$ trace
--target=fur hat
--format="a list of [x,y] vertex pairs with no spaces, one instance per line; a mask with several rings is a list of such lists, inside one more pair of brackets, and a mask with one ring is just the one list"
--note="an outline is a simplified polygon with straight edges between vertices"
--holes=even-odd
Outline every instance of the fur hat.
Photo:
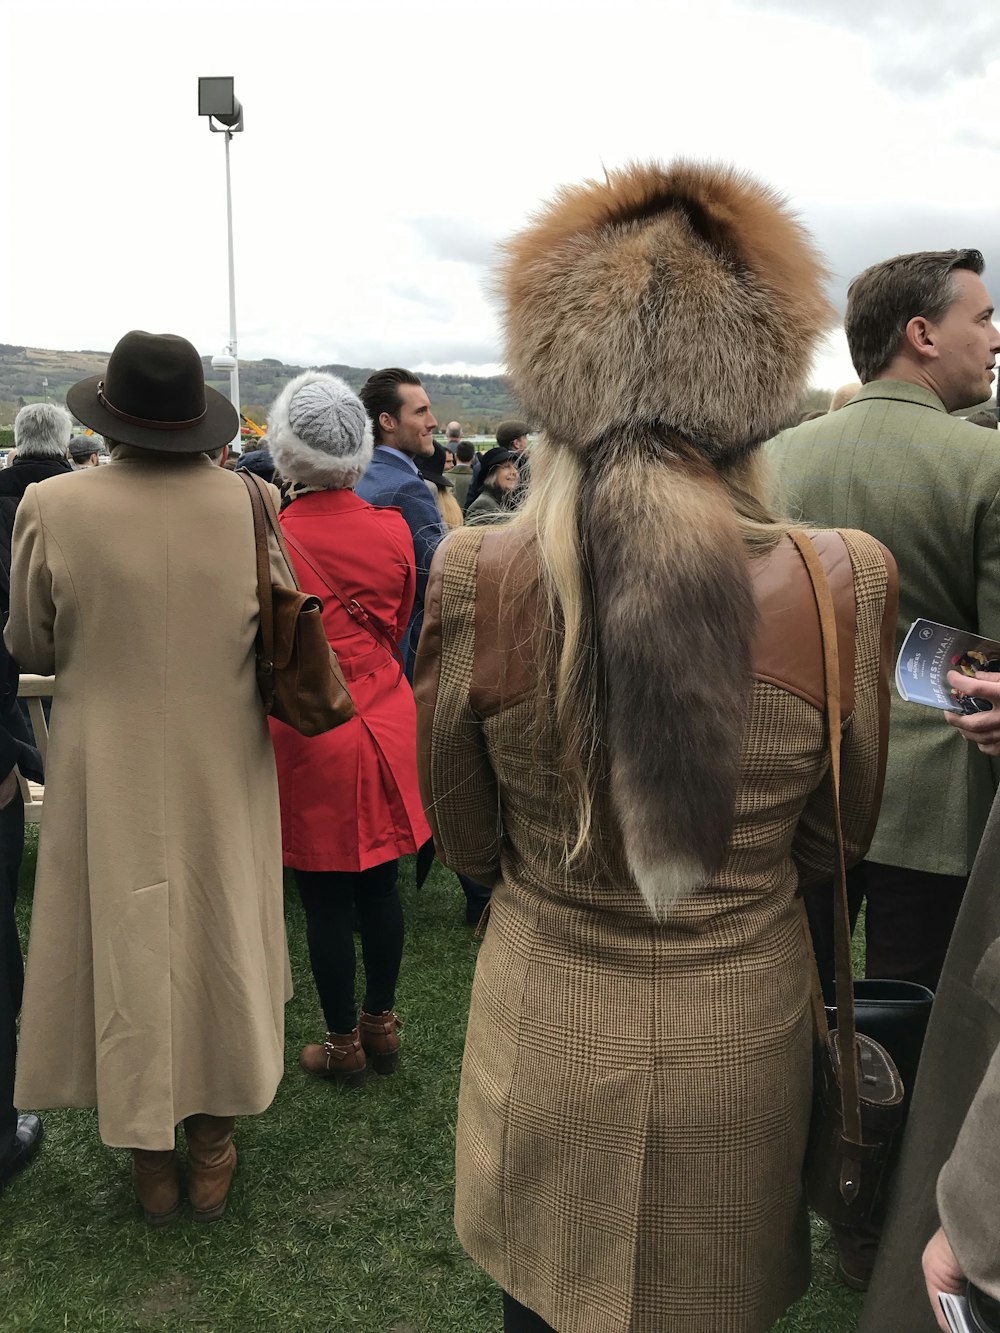
[[669,166],[636,164],[609,173],[606,179],[563,188],[530,225],[508,242],[498,286],[505,305],[506,360],[515,395],[551,439],[584,449],[614,427],[659,424],[683,436],[713,463],[724,462],[774,434],[787,420],[801,390],[817,340],[832,322],[833,312],[824,293],[825,270],[809,236],[773,190],[732,168],[678,161]]
[[351,488],[366,470],[374,452],[372,427],[362,402],[343,380],[324,372],[308,371],[289,381],[272,406],[268,419],[267,440],[275,467],[284,480],[329,489]]
[[658,915],[711,877],[725,861],[741,771],[741,749],[750,698],[756,612],[747,556],[726,477],[751,451],[783,425],[801,393],[815,344],[833,317],[823,290],[825,271],[808,236],[772,190],[727,167],[679,162],[670,166],[632,165],[600,181],[562,190],[508,246],[499,281],[505,304],[506,358],[513,392],[545,434],[538,447],[539,495],[561,475],[575,484],[581,563],[594,625],[587,630],[598,661],[579,681],[601,733],[595,739],[630,871],[651,909]]

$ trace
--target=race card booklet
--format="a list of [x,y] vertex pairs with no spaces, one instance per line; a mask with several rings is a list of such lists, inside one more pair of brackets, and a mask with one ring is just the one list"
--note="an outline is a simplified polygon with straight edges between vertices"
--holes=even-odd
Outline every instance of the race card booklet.
[[968,1302],[964,1296],[957,1296],[945,1293],[940,1293],[938,1299],[947,1322],[951,1333],[977,1333],[977,1325],[973,1323],[971,1312]]
[[947,672],[954,670],[972,678],[979,671],[1000,672],[1000,644],[964,630],[960,630],[920,618],[911,627],[902,645],[897,661],[895,674],[897,690],[904,700],[944,710],[968,714],[992,710],[989,701],[975,698],[971,691],[974,682],[970,679],[970,695],[964,696],[952,690],[947,683]]

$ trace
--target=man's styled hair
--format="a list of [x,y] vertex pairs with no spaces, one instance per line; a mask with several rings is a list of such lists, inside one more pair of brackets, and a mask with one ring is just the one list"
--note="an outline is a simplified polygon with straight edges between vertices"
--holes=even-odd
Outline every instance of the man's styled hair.
[[362,387],[359,396],[372,423],[375,443],[381,442],[382,436],[379,420],[380,413],[385,412],[397,418],[402,404],[400,385],[409,385],[420,386],[422,381],[410,371],[400,368],[388,368],[374,372]]
[[14,440],[18,458],[62,458],[66,456],[72,430],[72,418],[65,408],[51,403],[32,403],[19,410],[14,422]]
[[475,455],[475,446],[469,441],[461,441],[458,445],[456,451],[456,455],[459,462],[464,463],[471,463]]
[[963,269],[981,275],[984,268],[983,254],[974,248],[900,255],[870,267],[853,280],[849,288],[845,327],[851,358],[862,384],[870,382],[885,370],[902,346],[908,321],[919,316],[937,322],[956,298],[953,272]]

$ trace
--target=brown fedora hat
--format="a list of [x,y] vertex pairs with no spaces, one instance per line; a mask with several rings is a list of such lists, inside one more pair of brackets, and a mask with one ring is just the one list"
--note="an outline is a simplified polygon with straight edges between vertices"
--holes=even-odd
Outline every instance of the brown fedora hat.
[[67,406],[78,420],[113,441],[150,449],[183,453],[208,452],[234,440],[240,423],[237,411],[223,395],[205,385],[201,358],[193,345],[184,338],[170,334],[156,335],[134,329],[121,339],[112,352],[104,375],[92,376],[73,385],[67,393]]

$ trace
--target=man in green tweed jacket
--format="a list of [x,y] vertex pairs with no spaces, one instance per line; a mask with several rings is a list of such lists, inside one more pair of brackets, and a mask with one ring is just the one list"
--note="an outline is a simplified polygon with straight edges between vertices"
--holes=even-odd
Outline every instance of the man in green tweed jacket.
[[[981,278],[983,258],[976,250],[901,255],[867,269],[850,286],[845,326],[851,355],[863,387],[845,407],[781,433],[769,447],[788,512],[812,525],[861,529],[880,539],[896,556],[901,584],[896,648],[918,616],[1000,639],[1000,445],[996,436],[947,414],[989,398],[1000,334],[994,324],[992,303]],[[936,710],[904,702],[893,693],[885,790],[878,825],[867,860],[850,874],[853,909],[866,897],[867,974],[936,985],[966,882],[992,802],[1000,769],[952,728]],[[809,906],[821,969],[832,972],[828,898],[814,897]]]

